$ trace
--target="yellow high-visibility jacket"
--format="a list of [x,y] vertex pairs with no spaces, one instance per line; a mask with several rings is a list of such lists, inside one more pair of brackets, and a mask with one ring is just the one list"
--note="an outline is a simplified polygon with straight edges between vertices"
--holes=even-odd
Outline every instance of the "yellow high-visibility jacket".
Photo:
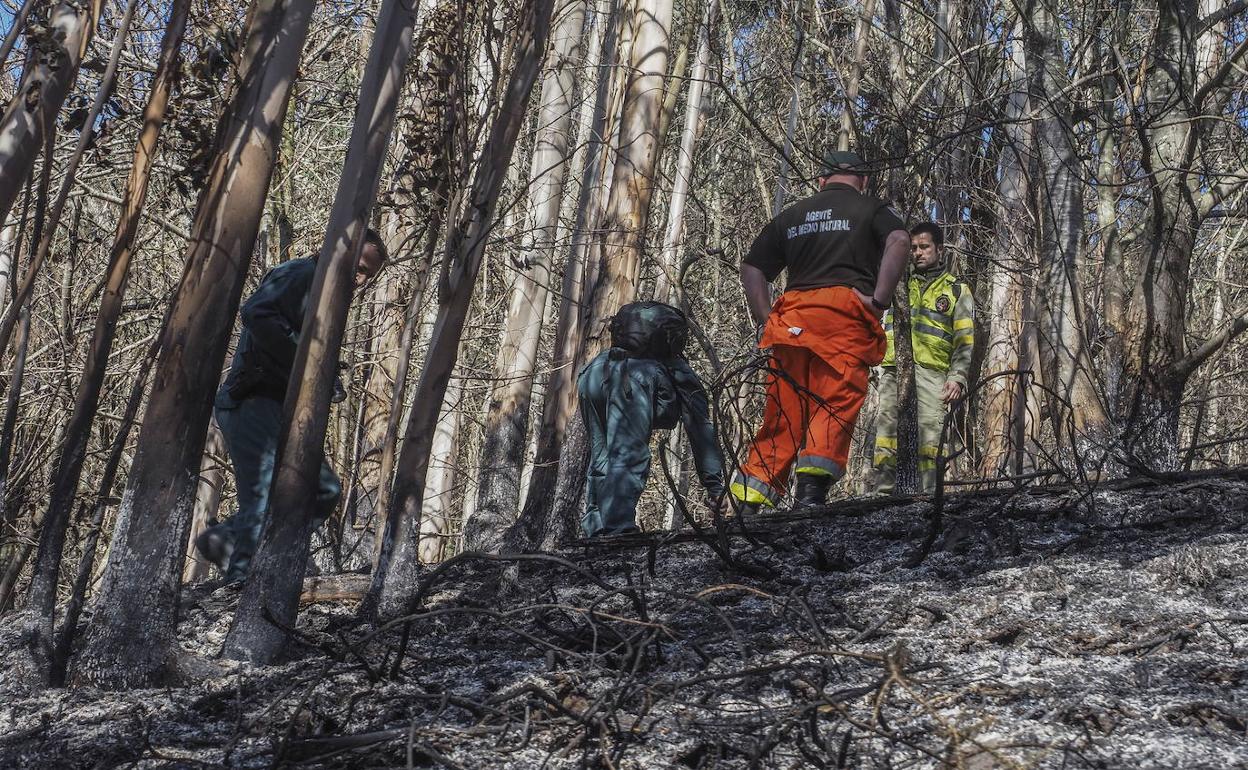
[[[919,366],[946,373],[946,381],[954,381],[966,386],[971,363],[974,341],[974,301],[970,288],[946,270],[932,275],[914,274],[908,284],[911,313],[911,333],[915,363]],[[891,309],[884,315],[883,322],[887,339],[887,351],[881,366],[895,366]]]

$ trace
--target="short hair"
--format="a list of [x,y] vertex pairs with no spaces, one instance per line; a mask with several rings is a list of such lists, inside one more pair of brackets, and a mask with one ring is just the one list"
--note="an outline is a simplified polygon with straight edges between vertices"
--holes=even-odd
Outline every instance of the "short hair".
[[383,239],[379,232],[371,227],[367,227],[364,239],[364,243],[373,245],[378,252],[383,264],[388,261],[389,257],[387,248]]
[[933,243],[938,247],[943,246],[945,241],[943,227],[931,221],[917,224],[910,229],[910,235],[913,237],[925,233],[931,236]]

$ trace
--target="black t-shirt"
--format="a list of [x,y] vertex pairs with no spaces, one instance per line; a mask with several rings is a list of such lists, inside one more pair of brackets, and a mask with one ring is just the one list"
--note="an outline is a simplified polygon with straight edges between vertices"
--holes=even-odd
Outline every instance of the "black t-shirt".
[[791,290],[812,289],[839,285],[852,287],[867,294],[874,292],[885,241],[891,232],[907,228],[897,210],[884,202],[862,194],[846,184],[833,183],[814,195],[801,200],[784,210],[765,227],[755,240],[743,262],[761,270],[769,281],[774,281],[785,268],[788,272],[787,288]]

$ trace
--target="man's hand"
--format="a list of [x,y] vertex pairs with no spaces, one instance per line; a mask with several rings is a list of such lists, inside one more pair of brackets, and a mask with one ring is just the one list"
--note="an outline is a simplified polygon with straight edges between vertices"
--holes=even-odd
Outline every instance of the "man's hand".
[[878,308],[872,300],[872,296],[864,293],[855,288],[853,290],[863,304],[878,320],[882,319],[885,310]]
[[942,396],[942,400],[946,405],[954,402],[961,398],[964,392],[964,387],[960,382],[952,381],[948,381],[943,385]]

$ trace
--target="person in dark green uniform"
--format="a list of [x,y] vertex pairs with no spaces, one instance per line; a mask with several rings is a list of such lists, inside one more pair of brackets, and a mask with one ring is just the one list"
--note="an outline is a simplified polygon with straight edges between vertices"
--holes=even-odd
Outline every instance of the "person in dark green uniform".
[[636,506],[647,480],[651,462],[650,439],[652,430],[674,428],[679,422],[685,426],[699,476],[712,508],[723,514],[727,512],[723,465],[703,386],[682,354],[688,328],[683,314],[675,307],[655,302],[638,302],[622,307],[611,325],[612,347],[595,357],[578,376],[579,409],[588,434],[590,458],[587,473],[586,510],[582,518],[582,528],[589,537],[637,532]]
[[[945,254],[943,229],[935,223],[925,221],[911,229],[911,245],[914,268],[908,287],[911,312],[911,330],[918,409],[919,444],[918,466],[923,492],[934,492],[936,484],[936,462],[940,452],[940,440],[947,408],[966,393],[974,343],[974,303],[971,289],[950,272]],[[877,420],[874,464],[877,470],[875,491],[880,494],[891,494],[895,485],[896,466],[897,384],[891,312],[884,317],[887,347],[879,382],[879,408]]]
[[[199,552],[223,572],[228,583],[244,580],[266,521],[269,495],[276,463],[284,402],[316,268],[316,255],[287,261],[271,269],[240,310],[242,326],[230,370],[216,397],[214,413],[234,469],[237,483],[238,512],[224,522],[205,529],[194,541]],[[379,272],[388,255],[381,235],[369,228],[357,267],[355,282],[357,291]],[[336,507],[342,486],[332,468],[323,460],[317,485],[315,519],[323,522]],[[335,402],[346,398],[340,382],[335,383]]]

